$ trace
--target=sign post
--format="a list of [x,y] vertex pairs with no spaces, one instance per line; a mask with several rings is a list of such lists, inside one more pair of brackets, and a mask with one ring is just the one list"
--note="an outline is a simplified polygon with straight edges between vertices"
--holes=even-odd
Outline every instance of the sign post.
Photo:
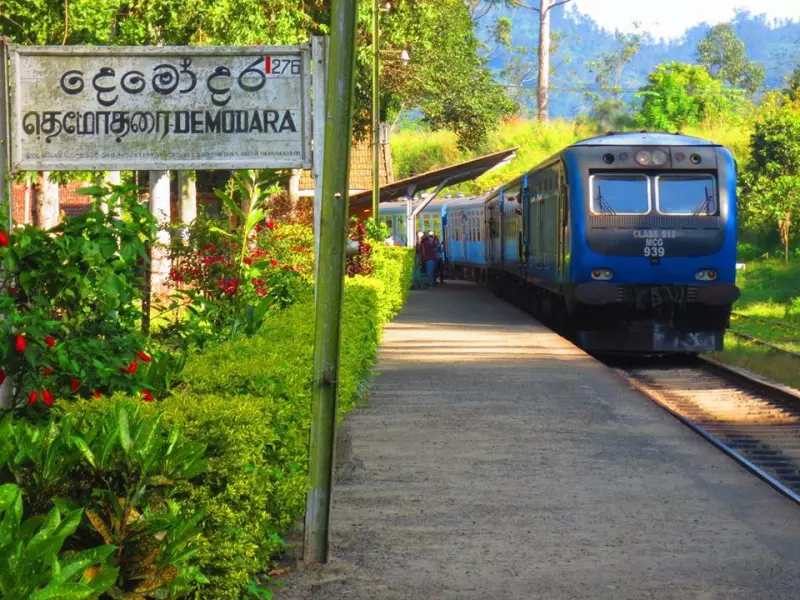
[[[13,221],[13,200],[9,168],[10,164],[8,115],[7,100],[7,79],[8,47],[7,38],[0,37],[0,210],[2,210],[2,220],[6,220],[10,231]],[[8,377],[0,386],[0,409],[12,409],[13,397],[13,381]]]

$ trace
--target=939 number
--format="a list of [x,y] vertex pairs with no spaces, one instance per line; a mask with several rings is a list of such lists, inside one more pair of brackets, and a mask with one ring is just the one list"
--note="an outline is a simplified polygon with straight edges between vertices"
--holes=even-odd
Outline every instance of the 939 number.
[[665,250],[664,246],[650,247],[649,246],[644,248],[644,257],[665,257]]

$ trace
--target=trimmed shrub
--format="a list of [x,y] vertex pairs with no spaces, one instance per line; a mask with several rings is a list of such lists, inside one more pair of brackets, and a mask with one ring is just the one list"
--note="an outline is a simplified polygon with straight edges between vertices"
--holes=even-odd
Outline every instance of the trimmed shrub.
[[[305,503],[315,320],[313,298],[306,298],[282,311],[268,315],[259,334],[216,345],[189,359],[183,375],[187,383],[180,392],[162,404],[166,420],[179,426],[189,438],[207,444],[208,469],[203,475],[180,489],[188,511],[202,510],[206,515],[197,557],[200,569],[211,582],[198,593],[198,597],[226,600],[238,599],[253,574],[266,567],[271,556],[283,547],[282,537],[303,514]],[[346,280],[342,318],[338,416],[339,420],[364,396],[377,352],[381,326],[401,308],[410,284],[413,253],[407,249],[376,247],[373,256],[375,267],[372,277],[357,276]]]

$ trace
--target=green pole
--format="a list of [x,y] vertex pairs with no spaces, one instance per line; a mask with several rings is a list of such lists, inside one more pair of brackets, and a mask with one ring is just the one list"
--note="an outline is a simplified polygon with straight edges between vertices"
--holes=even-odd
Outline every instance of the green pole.
[[380,11],[379,0],[373,0],[373,8],[372,13],[373,21],[372,44],[373,55],[372,118],[373,156],[373,187],[372,210],[374,223],[378,224],[379,214],[380,188],[380,114],[379,77],[380,43],[379,20]]
[[307,497],[304,538],[304,560],[309,563],[327,563],[331,498],[334,462],[336,411],[338,388],[340,337],[345,261],[345,244],[348,228],[348,191],[355,75],[355,44],[357,0],[332,0],[329,71],[327,81],[323,178],[317,283],[314,364],[309,461],[310,488]]

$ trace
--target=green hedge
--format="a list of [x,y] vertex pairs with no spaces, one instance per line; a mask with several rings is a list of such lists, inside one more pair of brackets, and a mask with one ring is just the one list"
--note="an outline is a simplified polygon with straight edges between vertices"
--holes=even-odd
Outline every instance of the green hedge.
[[[314,305],[310,298],[268,318],[263,334],[217,346],[189,360],[183,375],[188,383],[178,394],[162,403],[168,421],[179,425],[189,438],[207,443],[208,470],[183,490],[189,499],[189,508],[202,508],[206,515],[198,562],[211,583],[200,591],[197,597],[222,600],[239,598],[251,575],[264,568],[282,544],[280,537],[304,514],[313,358]],[[413,254],[409,249],[377,247],[373,257],[374,275],[348,279],[344,295],[338,417],[342,418],[364,394],[377,351],[381,325],[396,314],[405,300],[410,284]]]

